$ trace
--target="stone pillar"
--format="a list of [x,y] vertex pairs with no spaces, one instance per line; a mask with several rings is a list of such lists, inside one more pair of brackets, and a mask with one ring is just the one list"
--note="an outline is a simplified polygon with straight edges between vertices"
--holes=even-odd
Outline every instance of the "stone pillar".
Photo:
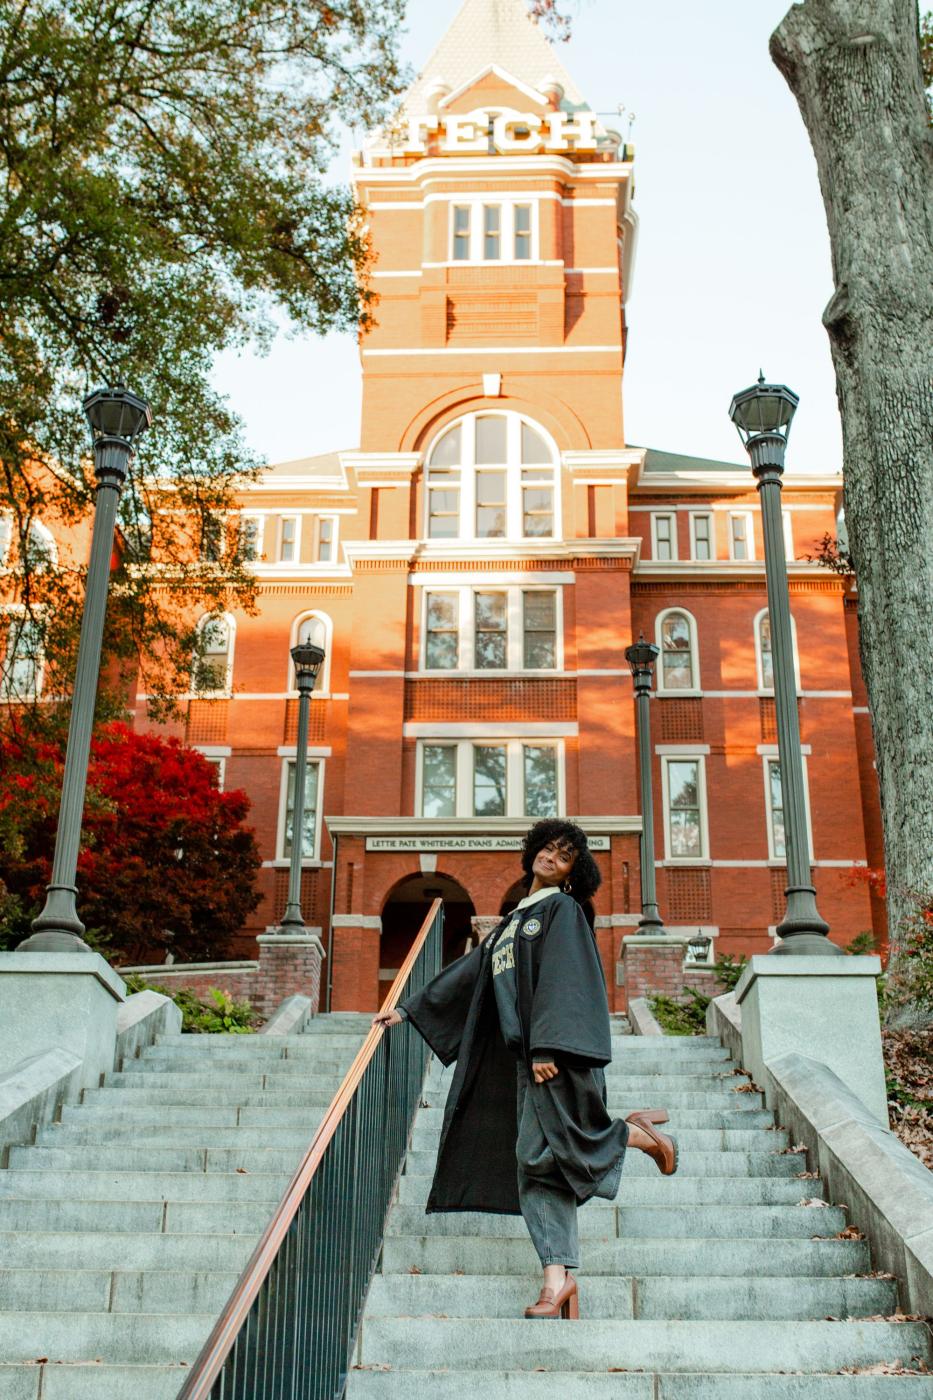
[[622,937],[622,976],[627,1000],[658,993],[674,997],[681,995],[684,989],[683,963],[689,935],[666,932],[662,934],[631,934]]
[[308,928],[302,933],[281,933],[272,928],[257,937],[259,948],[259,964],[255,979],[256,992],[251,996],[257,1009],[265,1016],[271,1016],[287,997],[298,994],[309,997],[312,1003],[312,1015],[317,1014],[320,1008],[321,967],[325,955],[319,928]]
[[753,955],[735,989],[735,1000],[741,1011],[743,1065],[763,1088],[770,1107],[775,1103],[774,1089],[767,1069],[768,1061],[792,1050],[827,1065],[885,1127],[889,1126],[876,983],[882,964],[877,956],[846,956],[837,958],[783,955]]
[[501,921],[500,917],[495,915],[488,915],[484,916],[471,916],[471,927],[474,945],[484,940]]
[[68,1050],[82,1061],[80,1087],[99,1087],[101,1074],[112,1071],[114,1061],[117,1010],[127,997],[125,983],[100,955],[91,951],[74,953],[31,952],[0,952],[0,1068],[10,1069],[25,1058],[56,1048]]
[[380,946],[382,927],[381,917],[349,913],[334,916],[332,920],[331,948],[332,963],[331,1011],[378,1011]]

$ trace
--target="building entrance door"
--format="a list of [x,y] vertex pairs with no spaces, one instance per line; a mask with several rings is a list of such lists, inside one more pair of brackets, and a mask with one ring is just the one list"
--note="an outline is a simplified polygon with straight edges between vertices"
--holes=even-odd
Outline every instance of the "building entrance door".
[[460,883],[451,877],[436,873],[426,874],[418,873],[405,878],[396,884],[389,894],[382,909],[382,933],[380,945],[379,990],[380,1005],[413,942],[433,900],[440,897],[444,903],[445,925],[443,960],[444,966],[465,951],[467,939],[472,936],[471,919],[475,912],[475,907],[468,893]]

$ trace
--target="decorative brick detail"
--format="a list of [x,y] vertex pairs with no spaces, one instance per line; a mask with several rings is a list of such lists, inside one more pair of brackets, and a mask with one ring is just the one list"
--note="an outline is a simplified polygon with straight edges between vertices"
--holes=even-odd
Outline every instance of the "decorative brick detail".
[[[320,882],[320,872],[316,869],[303,869],[301,876],[301,905],[304,918],[314,921],[318,919],[317,901]],[[286,868],[276,869],[273,896],[273,919],[277,922],[281,920],[285,913],[290,871]]]
[[465,293],[446,300],[446,333],[448,343],[483,340],[495,341],[503,337],[533,340],[538,336],[538,307],[536,297],[518,293],[498,292],[492,299],[487,295]]
[[[309,743],[323,742],[325,735],[325,702],[312,701],[310,705],[309,720]],[[286,699],[283,738],[283,744],[294,744],[297,740],[299,699]]]
[[216,700],[189,700],[186,720],[185,743],[190,744],[209,744],[226,743],[229,701],[225,698]]
[[774,700],[769,698],[759,698],[759,705],[761,740],[766,743],[777,741],[776,709]]
[[576,681],[563,679],[445,679],[419,679],[406,682],[404,718],[411,721],[469,720],[503,722],[518,720],[573,721],[577,716]]
[[627,1000],[652,994],[675,996],[682,994],[684,985],[682,968],[686,944],[678,939],[671,939],[662,943],[650,936],[641,942],[642,935],[629,935],[622,940],[623,981]]
[[681,699],[662,699],[658,697],[658,713],[660,721],[660,736],[662,741],[695,741],[704,739],[704,731],[702,702],[699,698]]
[[308,996],[312,1003],[312,1015],[320,1009],[322,950],[318,929],[309,929],[305,935],[281,934],[274,931],[258,936],[259,957],[257,962],[203,965],[195,964],[124,970],[139,972],[171,990],[189,989],[205,999],[210,988],[220,988],[237,1001],[247,1000],[262,1017],[268,1019],[286,997],[298,994]]
[[770,870],[771,898],[771,905],[772,919],[775,924],[780,923],[784,916],[786,908],[785,892],[788,881],[786,868]]
[[694,922],[710,922],[712,918],[711,883],[709,870],[703,869],[692,869],[680,870],[668,869],[667,874],[667,915],[673,923]]

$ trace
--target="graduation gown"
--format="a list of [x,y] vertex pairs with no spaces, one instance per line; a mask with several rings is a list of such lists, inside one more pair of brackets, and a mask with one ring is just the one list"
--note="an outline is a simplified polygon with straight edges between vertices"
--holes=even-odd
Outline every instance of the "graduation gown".
[[[611,1040],[606,986],[595,940],[580,906],[561,891],[514,912],[469,953],[452,963],[415,995],[401,1003],[409,1019],[444,1065],[457,1062],[445,1109],[434,1177],[426,1212],[473,1211],[519,1215],[516,1154],[516,1058],[503,1041],[492,983],[491,948],[507,921],[519,918],[514,944],[517,1007],[534,1106],[549,1149],[540,1164],[525,1164],[542,1182],[572,1190],[580,1204],[595,1195],[614,1196],[628,1135],[626,1122],[609,1117],[603,1074],[593,1074],[611,1061]],[[558,1065],[559,1075],[538,1085],[533,1082],[532,1056],[551,1058]]]

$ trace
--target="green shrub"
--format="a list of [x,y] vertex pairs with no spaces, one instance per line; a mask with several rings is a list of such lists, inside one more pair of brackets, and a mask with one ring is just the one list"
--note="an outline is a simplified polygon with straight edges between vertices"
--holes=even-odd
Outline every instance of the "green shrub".
[[[677,1035],[700,1035],[706,1033],[706,1011],[712,998],[688,986],[684,992],[690,999],[684,1003],[663,995],[649,996],[648,1001],[652,1012],[666,1034]],[[738,982],[747,961],[746,957],[740,954],[737,959],[725,953],[711,966],[717,981],[723,992],[733,991]]]
[[182,1012],[182,1033],[219,1033],[238,1034],[251,1033],[263,1018],[254,1010],[249,1001],[236,1002],[222,989],[212,987],[207,990],[208,1001],[203,1000],[190,988],[173,989],[130,975],[124,979],[129,991],[133,993],[145,990],[152,990],[171,999]]

